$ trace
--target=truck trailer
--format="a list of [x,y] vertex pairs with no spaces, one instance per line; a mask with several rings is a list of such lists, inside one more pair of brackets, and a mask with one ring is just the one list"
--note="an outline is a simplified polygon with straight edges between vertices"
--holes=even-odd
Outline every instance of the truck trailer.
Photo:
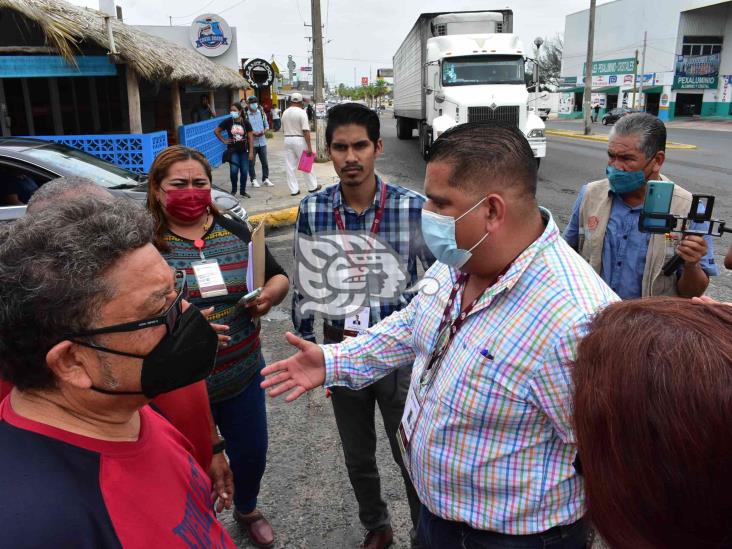
[[427,160],[431,144],[445,131],[461,122],[501,121],[518,127],[528,139],[538,164],[546,154],[545,124],[538,115],[529,109],[530,97],[525,81],[525,61],[528,53],[517,35],[513,34],[513,14],[511,10],[426,13],[421,14],[395,54],[393,60],[394,79],[393,96],[398,139],[409,139],[413,137],[413,129],[418,131],[420,153]]

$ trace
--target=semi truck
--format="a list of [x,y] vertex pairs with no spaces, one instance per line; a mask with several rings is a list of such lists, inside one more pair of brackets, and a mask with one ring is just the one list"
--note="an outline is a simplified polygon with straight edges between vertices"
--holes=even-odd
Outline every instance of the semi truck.
[[532,97],[525,84],[525,63],[528,53],[517,35],[513,34],[513,14],[511,10],[422,13],[393,57],[394,82],[393,95],[398,139],[411,139],[415,128],[418,132],[420,153],[427,159],[431,145],[444,131],[460,123],[487,121],[501,121],[518,127],[528,139],[538,164],[546,154],[545,124],[530,106]]

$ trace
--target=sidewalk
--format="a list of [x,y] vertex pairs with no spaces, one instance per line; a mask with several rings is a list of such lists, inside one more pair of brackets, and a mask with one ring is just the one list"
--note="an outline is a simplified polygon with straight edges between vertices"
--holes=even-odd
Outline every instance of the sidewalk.
[[[727,132],[732,131],[732,119],[726,118],[718,118],[684,117],[665,122],[664,123],[667,128],[690,129],[696,130],[723,131]],[[584,123],[582,119],[568,119],[557,118],[549,120],[550,122],[569,126],[576,126],[581,127]]]
[[[237,196],[248,214],[250,222],[254,224],[264,221],[268,227],[294,224],[299,203],[308,194],[303,174],[298,174],[301,192],[299,196],[291,196],[287,184],[284,154],[284,135],[281,131],[274,133],[274,137],[267,140],[267,152],[269,167],[269,178],[275,187],[253,188],[248,180],[246,192],[252,197],[248,199]],[[332,162],[315,163],[313,168],[319,184],[324,187],[336,183],[338,179],[332,163]],[[231,188],[229,173],[229,164],[224,164],[213,170],[213,185],[222,190],[229,192]],[[261,165],[257,158],[256,168],[257,180],[262,184]],[[315,137],[314,132],[311,136],[314,145]]]

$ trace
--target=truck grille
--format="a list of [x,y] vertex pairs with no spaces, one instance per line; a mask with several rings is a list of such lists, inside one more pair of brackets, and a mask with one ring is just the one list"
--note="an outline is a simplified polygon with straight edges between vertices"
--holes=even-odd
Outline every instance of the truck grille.
[[493,109],[486,107],[468,107],[468,122],[487,122],[498,121],[507,123],[518,127],[519,123],[519,106],[500,106]]

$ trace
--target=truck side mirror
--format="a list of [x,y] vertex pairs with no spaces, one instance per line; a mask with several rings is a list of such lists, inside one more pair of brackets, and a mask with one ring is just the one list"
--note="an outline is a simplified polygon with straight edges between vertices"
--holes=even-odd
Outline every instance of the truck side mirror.
[[435,102],[440,104],[444,102],[445,100],[445,96],[442,94],[436,94],[435,98]]

